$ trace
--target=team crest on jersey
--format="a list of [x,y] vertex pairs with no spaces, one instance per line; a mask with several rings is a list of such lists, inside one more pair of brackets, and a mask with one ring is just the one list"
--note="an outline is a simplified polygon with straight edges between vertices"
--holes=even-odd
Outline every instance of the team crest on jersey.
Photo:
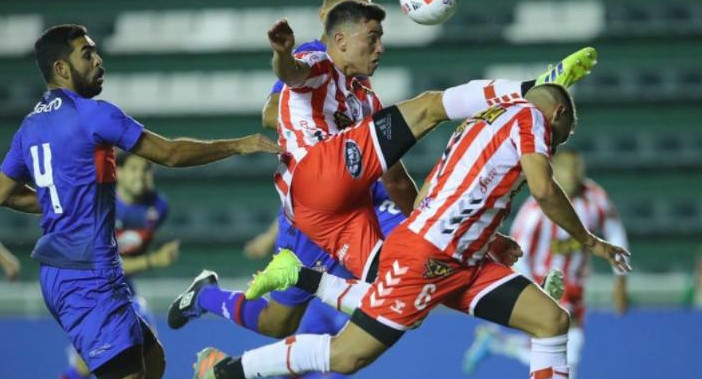
[[362,117],[362,106],[360,101],[353,95],[349,94],[346,99],[346,104],[351,116],[355,120],[360,120]]
[[443,276],[447,276],[454,272],[454,269],[449,266],[448,264],[437,260],[433,258],[431,258],[426,261],[425,267],[424,278],[431,279]]
[[345,161],[347,169],[350,175],[355,179],[359,178],[361,174],[362,170],[362,155],[359,147],[355,141],[351,140],[346,140],[345,145]]

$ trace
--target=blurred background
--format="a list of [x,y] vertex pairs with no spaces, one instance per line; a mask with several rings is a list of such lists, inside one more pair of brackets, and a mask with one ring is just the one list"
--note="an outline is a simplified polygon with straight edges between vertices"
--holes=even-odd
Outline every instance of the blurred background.
[[[573,89],[581,122],[570,144],[584,153],[588,175],[603,186],[617,206],[628,233],[634,271],[629,280],[630,311],[621,317],[611,311],[612,270],[596,261],[587,287],[588,315],[581,378],[702,378],[695,341],[702,341],[701,301],[702,187],[702,43],[702,3],[696,0],[502,1],[463,0],[456,15],[440,27],[417,26],[402,14],[396,1],[376,0],[389,11],[384,25],[386,52],[372,82],[386,105],[428,89],[443,88],[475,78],[531,79],[571,52],[590,44],[598,49],[600,60],[592,75]],[[33,42],[45,28],[58,23],[84,23],[97,43],[107,72],[102,98],[114,102],[153,131],[171,137],[223,138],[262,132],[260,112],[274,81],[265,31],[279,18],[287,16],[299,43],[321,36],[322,30],[317,11],[321,0],[153,0],[149,1],[3,0],[0,6],[0,154],[4,156],[15,130],[45,89],[32,57]],[[166,306],[203,267],[216,269],[227,286],[243,288],[246,279],[268,260],[250,260],[243,252],[244,243],[268,227],[280,204],[271,180],[276,161],[270,156],[238,157],[199,169],[156,169],[155,185],[169,199],[170,214],[152,247],[177,239],[181,242],[179,259],[167,268],[141,273],[136,286],[154,311],[169,360],[168,378],[187,378],[194,351],[211,343],[235,353],[264,341],[213,317],[175,334],[163,324]],[[38,218],[1,210],[0,215],[0,240],[22,263],[18,281],[0,284],[0,378],[57,378],[65,364],[66,338],[45,310],[37,284],[38,264],[28,257],[39,234]],[[460,358],[471,342],[475,321],[441,310],[394,351],[357,377],[461,377]],[[405,162],[419,184],[442,152],[453,127],[442,126],[411,151]],[[526,377],[527,368],[495,358],[477,372],[477,378]],[[522,190],[516,206],[526,197]]]

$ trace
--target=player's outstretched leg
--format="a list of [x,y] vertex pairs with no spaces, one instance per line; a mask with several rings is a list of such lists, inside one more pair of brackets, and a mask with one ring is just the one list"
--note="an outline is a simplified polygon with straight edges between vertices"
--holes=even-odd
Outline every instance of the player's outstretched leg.
[[[516,359],[526,365],[530,365],[530,343],[528,337],[522,334],[508,333],[503,333],[496,325],[484,324],[476,327],[474,342],[464,355],[463,362],[463,373],[469,376],[473,374],[480,363],[491,354],[496,354]],[[541,286],[548,295],[556,301],[559,301],[564,292],[563,275],[559,269],[551,268],[544,278]],[[570,353],[569,356],[569,364],[572,370],[572,364],[570,364]],[[569,347],[570,345],[570,333],[569,331]]]
[[242,292],[222,289],[218,286],[216,273],[208,270],[203,270],[194,280],[190,286],[173,301],[169,309],[168,320],[170,328],[179,329],[191,320],[199,317],[204,313],[208,312],[233,321],[243,327],[258,333],[259,316],[269,303],[266,299],[247,300]]
[[526,332],[532,336],[531,345],[531,363],[530,372],[537,377],[547,379],[563,379],[568,378],[569,370],[566,359],[566,351],[568,338],[567,334],[570,323],[570,317],[567,311],[561,307],[544,291],[536,285],[530,283],[520,294],[513,308],[509,321],[509,326]]
[[178,329],[182,327],[189,321],[202,315],[206,311],[197,306],[197,297],[202,289],[209,285],[217,285],[218,280],[218,276],[215,272],[207,270],[203,270],[193,281],[186,290],[176,297],[169,307],[168,318],[169,327],[173,329]]
[[536,85],[547,83],[556,83],[568,88],[589,74],[591,70],[597,63],[597,51],[592,47],[586,47],[570,55],[554,66],[550,65],[547,71],[538,77],[536,81]]
[[284,291],[294,286],[313,294],[326,304],[344,313],[351,315],[357,307],[371,284],[354,280],[341,278],[330,274],[321,272],[302,266],[294,253],[286,249],[281,249],[281,253],[277,254],[264,270],[254,275],[254,279],[249,283],[249,287],[245,294],[247,299],[257,299],[267,293],[275,290]]
[[299,272],[302,266],[300,261],[290,249],[281,249],[279,253],[273,257],[273,258],[263,271],[254,274],[252,281],[249,283],[249,287],[245,293],[247,299],[257,299],[269,292],[276,290],[279,291],[284,291],[295,285],[298,280]]

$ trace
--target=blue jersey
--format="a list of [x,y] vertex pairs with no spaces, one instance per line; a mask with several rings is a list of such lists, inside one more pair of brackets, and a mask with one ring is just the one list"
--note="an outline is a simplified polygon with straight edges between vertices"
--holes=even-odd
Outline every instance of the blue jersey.
[[153,238],[156,231],[166,219],[169,209],[168,204],[164,196],[159,193],[154,191],[149,193],[138,202],[133,204],[126,204],[118,195],[116,201],[116,236],[119,253],[124,256],[138,256],[146,252]]
[[120,262],[114,237],[115,221],[115,164],[114,145],[129,152],[137,143],[143,132],[143,126],[128,116],[119,108],[109,102],[84,98],[67,89],[55,89],[46,92],[34,109],[23,121],[13,139],[11,147],[2,165],[2,171],[12,179],[35,184],[42,211],[41,226],[44,234],[38,241],[32,254],[33,258],[44,264],[62,268],[88,269],[117,267]]
[[[299,46],[294,50],[294,54],[302,52],[320,51],[324,52],[328,51],[326,45],[320,41],[315,39],[315,40],[308,42],[304,43]],[[277,94],[281,92],[283,88],[284,84],[281,80],[277,80],[273,86],[270,94]]]
[[371,188],[374,207],[384,239],[386,239],[392,230],[407,218],[390,198],[381,181],[376,181]]

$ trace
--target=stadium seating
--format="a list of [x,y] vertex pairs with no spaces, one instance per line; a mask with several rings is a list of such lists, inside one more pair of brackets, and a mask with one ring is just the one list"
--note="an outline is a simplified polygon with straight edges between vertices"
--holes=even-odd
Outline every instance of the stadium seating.
[[[374,82],[386,104],[430,88],[440,88],[473,78],[490,77],[528,78],[544,70],[546,65],[582,45],[595,45],[600,53],[600,63],[592,76],[574,89],[581,120],[572,144],[584,152],[590,175],[609,190],[627,226],[639,271],[683,270],[692,263],[697,236],[702,232],[702,202],[698,195],[702,180],[702,133],[699,128],[702,75],[699,69],[702,5],[695,1],[537,1],[463,2],[457,15],[440,27],[419,27],[402,16],[395,1],[380,1],[391,10],[386,26],[387,51]],[[23,0],[4,1],[0,25],[0,71],[5,75],[0,83],[0,153],[6,152],[13,131],[41,93],[43,85],[31,57],[32,42],[47,25],[69,21],[85,23],[100,45],[108,72],[103,98],[114,101],[154,131],[170,136],[225,137],[261,131],[259,113],[274,78],[269,69],[270,58],[264,29],[279,17],[288,16],[300,42],[322,34],[316,11],[309,1],[289,1],[281,8],[276,0],[207,1],[183,0],[134,3],[115,0],[87,4],[42,0],[40,7]],[[270,156],[235,158],[203,169],[158,170],[157,184],[171,199],[172,215],[159,239],[181,238],[184,252],[182,263],[170,272],[185,276],[208,260],[225,266],[246,239],[265,228],[275,215],[278,201],[270,180],[276,161]],[[0,211],[0,240],[26,255],[39,232],[33,218]],[[412,151],[405,161],[417,179],[422,179],[439,155],[452,128],[445,125]],[[230,273],[248,272],[253,266],[236,257],[241,266],[231,269]]]

